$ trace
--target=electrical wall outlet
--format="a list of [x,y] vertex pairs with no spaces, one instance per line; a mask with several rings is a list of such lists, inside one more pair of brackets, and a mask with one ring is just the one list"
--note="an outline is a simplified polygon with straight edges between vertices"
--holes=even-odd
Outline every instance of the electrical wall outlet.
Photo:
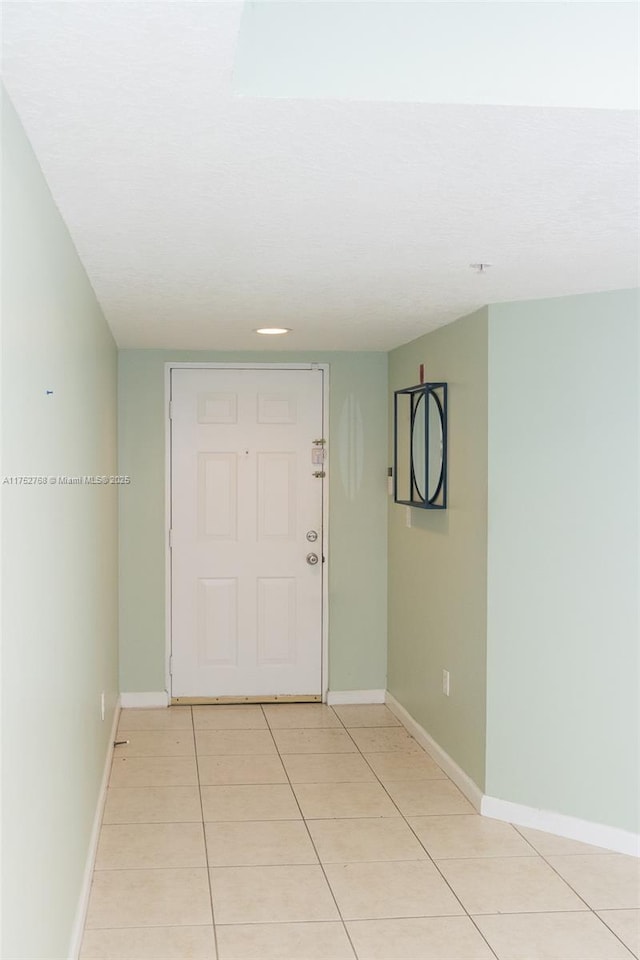
[[101,718],[103,722],[105,718],[105,695],[104,690],[101,694]]
[[442,691],[445,696],[450,696],[450,676],[449,671],[443,669],[442,674]]
[[411,527],[412,525],[412,520],[411,507],[407,506],[405,508],[406,513],[405,514],[405,522],[407,527]]

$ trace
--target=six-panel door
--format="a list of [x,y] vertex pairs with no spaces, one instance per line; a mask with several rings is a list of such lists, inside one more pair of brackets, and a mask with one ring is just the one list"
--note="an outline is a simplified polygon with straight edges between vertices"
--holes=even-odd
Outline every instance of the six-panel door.
[[[171,375],[172,697],[319,696],[322,691],[322,482],[315,441],[323,438],[323,371],[318,369],[173,369]],[[311,530],[319,534],[316,541],[306,539]],[[319,563],[308,562],[308,555],[316,553]]]

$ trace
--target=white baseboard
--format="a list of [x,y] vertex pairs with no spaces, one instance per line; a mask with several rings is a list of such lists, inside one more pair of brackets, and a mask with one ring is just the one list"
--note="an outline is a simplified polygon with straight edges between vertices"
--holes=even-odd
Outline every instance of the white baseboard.
[[475,808],[480,812],[483,798],[482,792],[475,782],[471,779],[427,732],[391,694],[386,692],[386,702],[388,707],[416,740],[437,763],[456,785]]
[[383,704],[385,701],[386,691],[383,689],[373,689],[369,690],[327,691],[327,705],[333,705],[366,704]]
[[77,960],[81,949],[87,910],[89,902],[95,860],[106,799],[114,747],[120,713],[120,702],[118,701],[115,708],[114,715],[96,807],[92,829],[89,842],[82,884],[75,916],[68,956],[72,960]]
[[640,857],[640,835],[612,827],[484,795],[476,784],[391,694],[387,692],[386,701],[389,708],[421,746],[427,751],[479,812],[484,816],[575,840],[617,852]]
[[632,856],[640,857],[640,835],[609,826],[504,800],[485,795],[482,800],[481,813],[486,816],[495,819],[509,822],[518,826],[528,827]]
[[169,694],[165,691],[157,692],[133,692],[121,693],[120,700],[122,708],[156,708],[168,707],[169,703]]

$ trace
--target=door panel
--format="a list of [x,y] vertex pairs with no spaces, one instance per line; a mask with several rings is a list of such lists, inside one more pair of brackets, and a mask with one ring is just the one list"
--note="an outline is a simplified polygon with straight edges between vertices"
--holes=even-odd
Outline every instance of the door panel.
[[296,594],[295,578],[258,578],[258,597],[257,622],[258,664],[295,664]]
[[202,453],[198,453],[198,532],[201,537],[223,540],[237,540],[237,455],[233,453]]
[[172,374],[171,472],[172,494],[172,697],[320,696],[322,692],[322,563],[308,565],[306,532],[312,528],[320,533],[313,550],[322,558],[322,478],[313,475],[320,469],[312,460],[313,442],[323,437],[323,370],[235,369],[173,369]]
[[237,579],[227,578],[210,579],[201,578],[196,581],[197,599],[197,667],[219,665],[236,666],[238,659]]
[[257,539],[261,541],[278,540],[295,541],[297,509],[296,458],[294,453],[264,452],[257,455],[257,480],[258,520]]

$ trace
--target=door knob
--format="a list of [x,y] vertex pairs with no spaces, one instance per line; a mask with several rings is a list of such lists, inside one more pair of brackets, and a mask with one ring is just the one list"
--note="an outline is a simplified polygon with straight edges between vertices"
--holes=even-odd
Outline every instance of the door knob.
[[319,558],[317,554],[312,552],[312,553],[307,554],[306,561],[309,565],[315,565],[319,562]]

